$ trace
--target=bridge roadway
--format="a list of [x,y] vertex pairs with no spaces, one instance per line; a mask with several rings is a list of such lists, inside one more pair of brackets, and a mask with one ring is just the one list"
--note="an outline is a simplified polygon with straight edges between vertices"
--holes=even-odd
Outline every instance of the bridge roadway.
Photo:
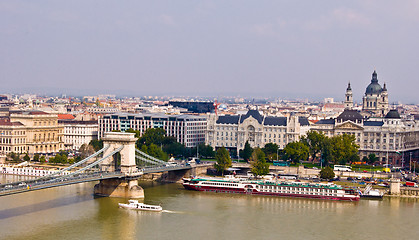
[[169,166],[164,166],[144,168],[138,170],[138,171],[126,174],[119,172],[104,172],[98,171],[73,175],[62,175],[55,177],[49,179],[44,177],[37,179],[20,182],[11,183],[0,185],[0,196],[3,196],[44,189],[68,185],[101,180],[103,179],[120,178],[131,179],[135,179],[145,174],[181,170],[188,170],[193,168],[189,165],[167,165]]

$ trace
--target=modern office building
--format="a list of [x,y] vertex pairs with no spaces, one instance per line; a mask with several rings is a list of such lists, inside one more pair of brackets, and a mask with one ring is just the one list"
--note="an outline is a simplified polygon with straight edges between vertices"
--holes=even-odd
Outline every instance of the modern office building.
[[189,115],[170,115],[146,113],[135,114],[123,113],[116,113],[114,114],[110,114],[99,118],[99,138],[103,137],[105,132],[109,132],[114,130],[118,130],[123,132],[129,129],[140,131],[140,135],[144,134],[145,131],[150,128],[163,128],[166,132],[167,136],[172,136],[176,138],[178,142],[183,144],[187,147],[194,147],[201,143],[205,143],[206,117]]

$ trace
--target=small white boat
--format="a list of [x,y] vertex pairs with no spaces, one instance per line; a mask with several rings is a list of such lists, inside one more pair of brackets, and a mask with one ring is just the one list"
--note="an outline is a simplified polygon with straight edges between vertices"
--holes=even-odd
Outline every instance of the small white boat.
[[158,212],[162,211],[162,207],[160,206],[152,205],[148,205],[143,203],[139,203],[138,200],[131,200],[127,201],[130,202],[127,204],[123,203],[119,203],[119,207],[125,208],[128,209],[140,210],[149,211],[153,211]]
[[384,194],[384,193],[376,189],[373,189],[371,184],[368,184],[365,189],[363,193],[361,192],[360,196],[361,198],[378,199],[382,199]]

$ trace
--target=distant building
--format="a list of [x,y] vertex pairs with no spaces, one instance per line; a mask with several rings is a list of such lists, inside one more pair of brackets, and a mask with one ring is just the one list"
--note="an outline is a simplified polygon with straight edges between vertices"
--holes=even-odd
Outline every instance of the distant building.
[[188,110],[189,112],[194,113],[209,113],[214,112],[214,102],[192,102],[184,101],[186,102],[180,101],[169,101],[169,105],[171,105],[175,107],[184,108]]
[[399,113],[395,110],[390,110],[384,118],[374,118],[368,119],[363,117],[358,111],[347,109],[335,119],[327,119],[321,120],[312,125],[310,129],[323,133],[329,137],[344,134],[354,135],[356,143],[359,147],[359,154],[361,159],[365,156],[367,157],[371,154],[375,154],[379,159],[379,163],[383,164],[387,162],[396,166],[407,165],[411,152],[415,157],[419,150],[419,126],[418,121],[410,120],[401,120]]
[[109,114],[99,118],[99,138],[103,137],[105,132],[109,132],[114,130],[118,130],[123,132],[131,128],[132,130],[140,131],[140,135],[144,134],[147,129],[152,128],[161,128],[165,130],[167,135],[175,137],[178,142],[183,144],[187,147],[194,147],[201,143],[205,143],[206,118],[201,116],[185,115],[178,115],[150,114],[145,113],[139,114],[117,113],[113,114]]
[[248,141],[251,147],[263,147],[268,143],[275,143],[282,149],[290,142],[299,141],[301,135],[305,135],[309,128],[308,118],[295,116],[286,117],[263,116],[256,110],[250,110],[244,115],[228,115],[218,116],[214,114],[209,115],[206,134],[206,143],[216,148],[223,147],[233,150],[238,151],[244,148],[246,141]]
[[362,110],[365,112],[369,112],[376,116],[384,117],[387,113],[389,109],[388,93],[387,90],[385,82],[383,89],[378,82],[377,74],[375,70],[372,75],[371,83],[367,86],[365,94],[363,98],[363,103]]
[[11,152],[22,153],[28,153],[32,155],[36,153],[45,154],[52,154],[64,149],[64,145],[62,139],[63,127],[58,125],[57,115],[38,111],[11,111],[7,117],[3,117],[0,122],[0,151],[6,154]]
[[81,145],[90,143],[90,141],[98,139],[98,123],[96,120],[90,121],[81,121],[75,120],[74,116],[67,114],[61,114],[60,113],[58,123],[64,127],[63,136],[64,145],[65,149],[71,149],[76,150],[80,149]]

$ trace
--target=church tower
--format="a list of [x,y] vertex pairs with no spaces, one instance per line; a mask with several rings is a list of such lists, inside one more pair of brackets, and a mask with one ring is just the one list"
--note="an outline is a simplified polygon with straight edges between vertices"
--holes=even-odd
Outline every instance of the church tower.
[[345,109],[352,109],[353,107],[353,100],[352,91],[350,83],[348,83],[348,87],[347,87],[345,96],[345,100],[344,105],[345,103]]
[[363,106],[362,110],[378,117],[382,117],[385,116],[388,111],[388,95],[385,83],[383,89],[378,82],[377,74],[375,70],[374,71],[372,75],[371,83],[367,86],[365,94],[363,98]]
[[381,103],[381,115],[384,116],[388,113],[389,109],[388,93],[387,91],[386,84],[385,82],[382,90],[381,99],[380,105]]

